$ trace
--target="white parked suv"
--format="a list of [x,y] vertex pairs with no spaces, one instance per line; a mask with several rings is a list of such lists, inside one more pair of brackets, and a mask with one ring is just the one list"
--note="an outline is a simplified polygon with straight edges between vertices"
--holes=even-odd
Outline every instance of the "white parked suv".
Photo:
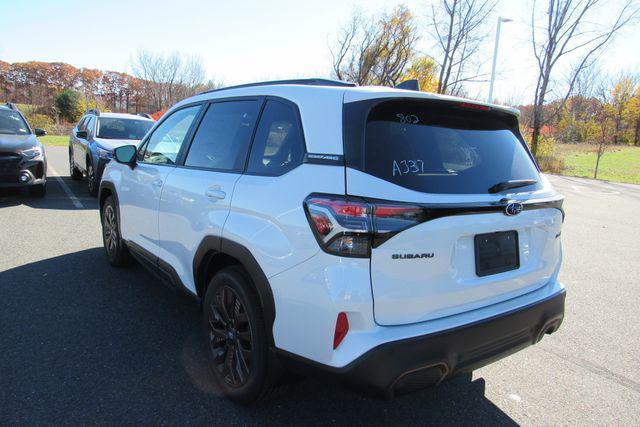
[[389,397],[436,384],[459,373],[468,372],[539,341],[545,333],[555,332],[563,320],[565,288],[557,279],[561,263],[562,198],[539,171],[519,131],[517,110],[463,99],[395,88],[361,87],[338,81],[312,79],[251,84],[206,92],[182,101],[169,110],[139,144],[119,147],[104,172],[99,194],[105,251],[112,265],[124,265],[131,255],[162,279],[194,296],[201,304],[210,365],[215,379],[226,396],[245,402],[261,398],[283,371],[310,372]]

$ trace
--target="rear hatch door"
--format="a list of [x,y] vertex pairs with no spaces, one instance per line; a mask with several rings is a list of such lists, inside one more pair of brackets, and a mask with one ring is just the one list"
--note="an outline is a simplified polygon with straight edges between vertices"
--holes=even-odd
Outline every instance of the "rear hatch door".
[[347,194],[366,198],[373,204],[376,233],[371,253],[371,277],[376,321],[383,325],[409,324],[448,316],[506,300],[534,290],[546,284],[556,272],[560,258],[561,200],[538,171],[519,133],[516,115],[486,107],[457,102],[404,98],[400,99],[372,99],[345,103],[345,154],[347,165]]

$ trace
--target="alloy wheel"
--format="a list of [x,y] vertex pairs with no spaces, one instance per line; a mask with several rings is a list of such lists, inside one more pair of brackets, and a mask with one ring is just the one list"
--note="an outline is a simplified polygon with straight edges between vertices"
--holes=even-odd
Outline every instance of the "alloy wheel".
[[216,292],[212,303],[209,308],[209,351],[212,351],[214,367],[222,379],[229,385],[236,388],[243,386],[247,381],[251,371],[251,363],[253,347],[251,326],[245,306],[236,292],[230,286],[221,286]]
[[113,254],[117,247],[118,232],[117,229],[117,221],[114,209],[111,205],[108,205],[105,210],[103,217],[103,232],[104,236],[105,246],[109,254]]

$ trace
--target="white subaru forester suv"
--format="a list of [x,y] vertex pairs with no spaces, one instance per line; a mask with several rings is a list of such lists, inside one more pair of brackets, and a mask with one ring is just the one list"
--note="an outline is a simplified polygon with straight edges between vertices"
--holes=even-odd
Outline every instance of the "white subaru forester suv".
[[405,89],[366,87],[331,80],[311,79],[252,84],[209,91],[182,101],[169,110],[137,146],[119,147],[104,173],[99,194],[104,243],[109,262],[116,266],[125,265],[131,256],[154,272],[158,278],[194,296],[201,304],[209,361],[216,383],[229,398],[244,402],[256,400],[275,384],[281,372],[312,373],[388,397],[434,385],[447,378],[476,369],[539,341],[545,333],[555,332],[563,320],[565,288],[557,279],[561,263],[562,198],[541,174],[519,131],[517,110]]

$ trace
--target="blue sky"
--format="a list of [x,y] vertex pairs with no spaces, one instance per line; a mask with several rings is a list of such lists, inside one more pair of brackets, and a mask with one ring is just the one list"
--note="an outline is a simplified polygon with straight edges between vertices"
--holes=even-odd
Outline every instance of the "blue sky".
[[[107,1],[51,0],[0,0],[0,60],[11,62],[32,60],[66,62],[75,66],[131,72],[131,58],[141,49],[156,51],[177,51],[200,56],[207,69],[208,76],[229,84],[276,78],[326,76],[331,70],[329,47],[337,31],[355,7],[374,14],[389,9],[400,3],[406,4],[415,14],[421,29],[426,29],[426,13],[431,1],[355,0],[294,1],[290,0],[262,1],[173,0],[169,1],[112,0]],[[529,40],[530,0],[500,0],[497,14],[514,18],[514,22],[503,25],[496,92],[499,98],[527,101],[532,97],[532,85],[535,77]],[[637,54],[640,43],[640,28],[628,28],[603,57],[604,67],[612,72],[640,70],[640,58]],[[489,84],[479,83],[469,87],[470,96],[484,96]],[[484,52],[490,57],[495,25],[493,20],[488,25],[491,35]],[[425,36],[419,48],[426,53],[433,51]],[[606,20],[612,6],[607,6],[598,17]],[[608,4],[619,4],[621,0],[610,0]]]

